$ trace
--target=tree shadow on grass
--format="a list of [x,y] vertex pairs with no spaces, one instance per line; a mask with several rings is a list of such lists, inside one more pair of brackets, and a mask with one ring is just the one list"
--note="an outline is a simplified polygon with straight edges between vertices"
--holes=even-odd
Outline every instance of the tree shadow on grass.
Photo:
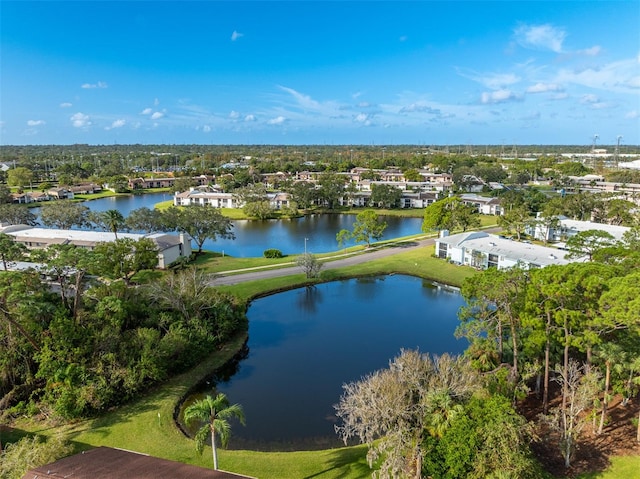
[[[327,457],[325,461],[325,469],[316,473],[304,477],[303,479],[322,479],[323,477],[369,477],[372,471],[368,465],[366,458],[367,450],[366,446],[351,447],[335,449],[331,451],[327,451]],[[338,476],[338,471],[340,471],[340,475]]]

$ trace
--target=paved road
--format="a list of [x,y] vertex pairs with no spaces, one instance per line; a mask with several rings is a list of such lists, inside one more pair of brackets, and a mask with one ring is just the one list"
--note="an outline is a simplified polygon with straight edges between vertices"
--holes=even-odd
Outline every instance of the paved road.
[[[324,262],[323,270],[342,268],[353,265],[423,247],[434,244],[436,238],[428,238],[428,239],[399,242],[394,246],[381,248],[372,249],[363,253],[351,255],[336,255],[331,258],[339,258]],[[231,272],[221,272],[211,283],[212,286],[221,285],[231,285],[243,282],[285,276],[302,273],[302,269],[297,266],[293,266],[277,269],[265,269],[255,268],[242,273],[237,271]],[[499,227],[492,227],[482,230],[488,233],[497,233],[503,229]]]
[[[374,249],[363,253],[352,255],[337,255],[331,258],[341,258],[324,262],[323,270],[340,268],[357,264],[419,248],[434,244],[434,238],[397,243],[396,246]],[[291,275],[301,273],[302,269],[296,265],[290,267],[275,269],[253,269],[244,273],[233,272],[234,274],[228,275],[229,272],[218,273],[218,276],[210,283],[213,285],[231,285],[243,282]]]

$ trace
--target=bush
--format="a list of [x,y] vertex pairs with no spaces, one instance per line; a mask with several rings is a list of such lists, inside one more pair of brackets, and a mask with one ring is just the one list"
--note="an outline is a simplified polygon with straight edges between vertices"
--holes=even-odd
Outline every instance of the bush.
[[276,249],[268,249],[263,252],[263,256],[266,258],[282,258],[283,256],[282,252],[280,250]]

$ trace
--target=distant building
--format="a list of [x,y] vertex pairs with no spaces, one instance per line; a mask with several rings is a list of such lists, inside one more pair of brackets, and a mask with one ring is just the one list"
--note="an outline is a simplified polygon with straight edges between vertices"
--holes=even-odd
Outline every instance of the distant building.
[[501,199],[493,197],[486,197],[475,194],[461,194],[460,198],[464,204],[474,206],[477,210],[477,212],[482,214],[499,216],[504,214],[501,204]]
[[[24,244],[28,249],[43,249],[53,244],[70,244],[84,248],[93,249],[100,243],[115,241],[115,235],[110,232],[72,230],[37,228],[25,225],[14,225],[0,228],[0,232],[13,236],[14,241]],[[164,269],[181,257],[189,257],[192,251],[191,246],[191,239],[188,235],[182,234],[178,235],[162,233],[148,234],[118,233],[118,238],[130,238],[137,241],[143,238],[151,239],[158,248],[158,268]]]
[[535,223],[527,227],[526,233],[538,240],[556,242],[561,241],[565,241],[580,232],[591,230],[597,230],[606,232],[612,235],[616,241],[621,241],[623,236],[630,228],[623,226],[604,224],[586,221],[573,220],[563,216],[558,217],[559,222],[557,227],[545,228],[541,223]]
[[572,260],[565,258],[569,252],[533,244],[514,241],[484,232],[472,231],[449,236],[445,234],[436,240],[435,251],[437,257],[449,260],[457,264],[470,266],[480,269],[485,269],[491,267],[502,269],[518,266],[528,269],[533,268],[539,268],[551,265],[563,265],[584,259],[576,259]]
[[[209,206],[217,208],[234,208],[238,209],[244,207],[244,203],[238,199],[238,196],[232,193],[226,193],[218,191],[209,191],[193,188],[188,191],[175,193],[173,202],[175,206],[188,206],[192,205],[203,206]],[[266,196],[271,206],[275,209],[279,209],[290,206],[290,197],[288,193],[280,192],[274,193],[267,193]]]

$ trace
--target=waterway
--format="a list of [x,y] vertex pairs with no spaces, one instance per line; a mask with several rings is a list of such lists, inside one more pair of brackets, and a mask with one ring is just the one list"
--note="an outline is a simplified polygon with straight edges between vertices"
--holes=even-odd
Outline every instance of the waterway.
[[242,356],[202,384],[200,393],[190,399],[223,391],[231,402],[242,404],[246,417],[246,427],[234,422],[230,447],[236,449],[269,450],[307,450],[342,446],[333,430],[336,419],[333,406],[339,401],[343,383],[354,381],[369,373],[388,366],[389,360],[398,355],[401,349],[416,349],[433,354],[460,353],[467,347],[467,341],[454,338],[454,331],[458,323],[457,312],[463,301],[458,291],[417,278],[401,275],[393,275],[370,278],[345,280],[292,290],[252,301],[248,311],[249,325],[249,340]]
[[[319,254],[338,250],[339,246],[336,240],[336,234],[343,229],[351,230],[356,218],[355,215],[324,214],[320,215],[310,215],[298,218],[277,220],[233,220],[235,239],[219,239],[215,241],[208,240],[203,244],[203,249],[237,257],[261,257],[265,249],[273,248],[278,249],[286,255],[299,254],[306,251]],[[130,195],[104,198],[84,202],[93,211],[104,211],[117,208],[126,218],[132,210],[144,207],[153,209],[156,203],[171,200],[173,196],[169,193],[152,193],[141,195]],[[408,218],[389,216],[383,219],[388,225],[384,233],[383,239],[389,239],[421,233],[422,218]]]

